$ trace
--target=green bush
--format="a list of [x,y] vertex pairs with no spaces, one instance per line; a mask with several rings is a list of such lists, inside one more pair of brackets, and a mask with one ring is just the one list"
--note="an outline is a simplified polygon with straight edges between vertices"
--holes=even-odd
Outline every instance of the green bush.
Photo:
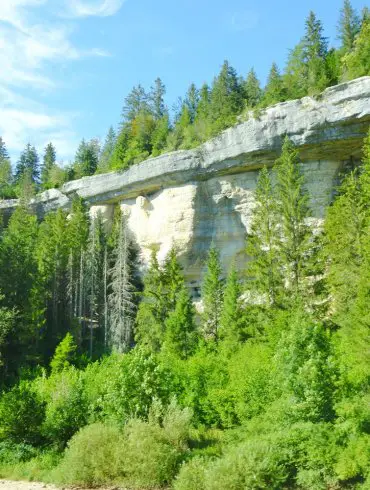
[[155,485],[162,485],[171,482],[175,476],[181,463],[188,451],[188,443],[191,415],[191,411],[187,409],[181,410],[176,403],[172,402],[161,417],[161,413],[150,413],[149,422],[145,422],[137,419],[130,421],[124,429],[125,441],[124,449],[125,453],[124,459],[125,471],[128,483],[136,486],[149,487]]
[[43,427],[43,432],[49,441],[63,448],[70,438],[82,427],[87,423],[88,416],[84,393],[84,389],[81,372],[72,366],[54,374],[48,378],[41,378],[36,382],[40,395],[46,404],[46,415]]
[[97,423],[82,428],[78,433],[74,435],[69,443],[62,461],[58,467],[51,473],[50,478],[57,483],[62,484],[71,484],[87,486],[103,485],[116,481],[119,477],[123,478],[122,471],[122,466],[119,461],[120,451],[122,443],[122,435],[119,429],[115,426],[105,425],[101,423]]
[[223,490],[227,489],[240,490],[257,490],[262,489],[277,490],[283,488],[289,477],[289,472],[285,464],[284,458],[285,454],[281,454],[280,448],[276,448],[267,441],[249,441],[228,449],[224,456],[207,466],[205,473],[205,482],[204,486],[205,490]]
[[45,417],[45,405],[39,398],[28,382],[22,382],[21,383],[2,395],[0,399],[0,440],[6,440],[18,444],[23,444],[36,445],[42,443],[41,427]]
[[14,465],[20,462],[24,462],[29,460],[33,458],[37,455],[38,451],[36,448],[27,444],[16,444],[9,441],[2,441],[0,444],[0,465],[6,464],[7,465]]
[[168,369],[161,365],[154,356],[139,348],[135,348],[127,354],[118,354],[110,356],[99,363],[95,363],[88,367],[84,375],[85,390],[90,416],[90,422],[108,420],[123,425],[131,418],[139,417],[143,418],[147,417],[150,408],[154,399],[159,399],[164,405],[168,404],[171,395],[172,377]]
[[174,490],[204,490],[205,486],[205,469],[207,462],[207,460],[201,457],[194,457],[189,461],[181,466],[180,470],[173,484]]

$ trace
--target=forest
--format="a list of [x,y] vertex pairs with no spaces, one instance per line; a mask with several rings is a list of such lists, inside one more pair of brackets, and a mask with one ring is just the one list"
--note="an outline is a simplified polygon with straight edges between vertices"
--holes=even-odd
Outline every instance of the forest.
[[204,83],[201,87],[191,84],[184,96],[180,98],[170,111],[165,102],[166,88],[162,80],[158,77],[149,91],[140,85],[135,86],[125,98],[119,128],[110,127],[103,145],[98,138],[81,141],[73,161],[65,164],[58,162],[57,150],[51,141],[46,145],[41,160],[35,147],[28,141],[15,166],[14,173],[4,141],[0,135],[0,198],[13,198],[39,191],[61,186],[65,182],[98,173],[123,170],[146,159],[174,150],[194,148],[227,128],[252,116],[257,116],[268,106],[278,103],[307,96],[317,97],[325,88],[366,75],[370,75],[370,10],[365,6],[361,13],[356,12],[349,0],[345,0],[339,16],[337,36],[340,46],[332,48],[324,34],[324,27],[314,12],[310,12],[305,22],[305,28],[302,38],[290,52],[283,73],[276,63],[272,63],[266,85],[262,88],[253,67],[244,78],[225,60],[218,74],[210,84]]
[[91,219],[82,200],[75,199],[70,216],[63,210],[48,214],[41,224],[23,199],[0,234],[0,363],[2,386],[0,401],[0,476],[86,486],[118,485],[126,488],[223,489],[298,489],[369,488],[370,482],[370,204],[370,131],[364,143],[362,164],[342,175],[342,182],[321,226],[309,226],[310,199],[301,170],[298,151],[286,136],[281,152],[272,169],[261,168],[256,191],[256,207],[245,251],[251,259],[245,270],[222,271],[217,248],[210,246],[202,287],[202,311],[195,310],[174,245],[163,263],[159,263],[155,248],[146,274],[140,278],[136,246],[118,205],[111,231],[107,234],[100,215]]
[[[253,72],[243,81],[226,62],[211,88],[191,89],[172,123],[163,101],[164,89],[159,79],[150,95],[137,86],[127,99],[118,136],[112,130],[102,151],[95,141],[81,143],[74,164],[66,169],[57,166],[54,146],[49,144],[40,170],[36,149],[28,144],[13,172],[3,140],[0,146],[0,174],[2,197],[19,196],[19,203],[10,218],[0,221],[0,478],[44,481],[66,486],[189,490],[370,489],[370,129],[364,141],[361,164],[345,167],[324,219],[312,226],[312,199],[307,188],[298,149],[287,136],[282,143],[281,151],[272,168],[262,167],[259,172],[252,225],[245,239],[246,269],[223,270],[216,246],[209,247],[201,290],[202,308],[195,307],[175,244],[162,263],[153,247],[150,264],[143,275],[137,245],[127,225],[127,218],[117,204],[112,225],[109,229],[100,214],[92,217],[84,200],[76,197],[69,212],[60,209],[39,220],[29,202],[35,191],[50,188],[66,179],[125,167],[163,151],[192,147],[244,117],[250,109],[256,112],[271,104],[307,94],[316,95],[327,86],[370,73],[370,17],[367,8],[360,17],[345,0],[340,23],[341,49],[329,49],[319,21],[310,13],[301,43],[292,51],[284,75],[273,66],[266,89],[261,90]],[[63,175],[59,182],[50,176]]]

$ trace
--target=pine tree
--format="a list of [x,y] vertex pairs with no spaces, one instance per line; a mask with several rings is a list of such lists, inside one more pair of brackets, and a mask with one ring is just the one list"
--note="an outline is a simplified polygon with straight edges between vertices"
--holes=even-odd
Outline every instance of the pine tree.
[[223,300],[223,289],[222,270],[219,257],[219,253],[213,245],[209,251],[206,267],[207,267],[203,280],[202,289],[203,312],[202,316],[203,330],[204,336],[206,340],[211,340],[217,342],[219,338],[219,333]]
[[41,168],[41,184],[43,189],[49,188],[50,179],[50,175],[52,170],[56,164],[56,151],[52,143],[50,143],[46,146],[43,160],[43,164]]
[[360,20],[350,1],[351,0],[344,0],[344,3],[340,13],[340,18],[338,26],[338,30],[339,38],[341,41],[341,46],[344,53],[350,52],[353,48],[355,39],[358,34],[360,30]]
[[247,106],[251,108],[256,107],[259,103],[261,99],[262,93],[259,80],[258,79],[256,73],[253,68],[252,68],[248,74],[247,78],[244,84],[244,90]]
[[183,359],[188,358],[194,351],[197,339],[194,318],[194,307],[192,303],[192,300],[185,286],[183,286],[176,296],[175,308],[169,314],[165,324],[166,333],[165,334],[165,350],[170,352]]
[[111,168],[111,162],[114,150],[116,143],[116,134],[112,126],[109,129],[104,145],[102,149],[98,165],[98,172],[101,173],[109,172]]
[[224,290],[223,305],[220,320],[220,339],[225,340],[227,343],[235,346],[242,340],[244,323],[243,318],[244,314],[241,302],[241,287],[239,283],[237,272],[234,264],[232,264],[227,279]]
[[25,150],[21,153],[20,158],[16,165],[15,178],[16,183],[20,183],[21,179],[27,174],[30,180],[33,184],[37,184],[39,181],[39,159],[35,148],[29,142],[26,146]]
[[110,309],[109,320],[109,341],[111,349],[121,352],[127,351],[132,343],[135,312],[134,289],[132,276],[133,268],[130,258],[130,240],[128,235],[127,220],[122,213],[120,221],[119,234],[116,248],[113,252],[114,264],[110,272],[111,279],[110,288],[111,292],[109,298]]
[[306,292],[307,284],[305,278],[312,245],[312,233],[306,222],[309,215],[308,195],[304,188],[304,178],[299,168],[298,151],[287,136],[283,144],[281,157],[276,161],[275,167],[277,174],[277,190],[278,210],[281,226],[279,252],[281,260],[281,265],[286,281],[287,296],[293,299]]
[[264,90],[263,95],[262,102],[264,106],[272,105],[286,100],[286,90],[284,85],[283,78],[280,73],[277,64],[273,63],[271,68],[269,74],[266,86]]

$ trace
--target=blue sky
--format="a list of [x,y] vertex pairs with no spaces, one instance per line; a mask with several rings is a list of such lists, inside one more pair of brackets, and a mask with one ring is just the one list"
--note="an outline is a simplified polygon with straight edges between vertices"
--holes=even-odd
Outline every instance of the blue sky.
[[[304,21],[309,11],[313,9],[324,24],[325,32],[332,44],[336,44],[336,27],[342,0],[227,0],[92,0],[1,0],[0,25],[0,135],[4,138],[14,163],[28,140],[41,151],[50,140],[55,143],[59,160],[66,162],[72,158],[81,138],[99,137],[103,140],[110,125],[117,126],[124,98],[133,86],[140,83],[149,88],[155,78],[159,75],[167,86],[167,102],[170,107],[193,81],[199,86],[205,81],[210,82],[217,73],[223,60],[227,58],[240,74],[245,75],[253,66],[263,84],[273,60],[283,67],[289,50],[298,42],[304,31]],[[360,11],[367,0],[352,0],[352,5]]]

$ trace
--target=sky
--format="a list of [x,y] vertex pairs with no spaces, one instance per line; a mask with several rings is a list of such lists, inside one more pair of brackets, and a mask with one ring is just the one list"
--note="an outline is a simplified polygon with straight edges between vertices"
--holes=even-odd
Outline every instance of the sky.
[[[283,68],[289,51],[303,36],[305,18],[312,9],[322,21],[332,45],[336,45],[336,27],[342,0],[155,0],[0,0],[0,135],[4,139],[14,164],[28,141],[35,146],[41,154],[48,141],[54,142],[59,162],[67,163],[71,160],[81,139],[100,138],[103,142],[110,125],[117,128],[124,99],[134,85],[140,83],[148,89],[159,75],[167,87],[166,101],[170,109],[193,81],[199,86],[204,82],[210,83],[219,70],[224,59],[228,59],[241,75],[246,75],[253,66],[263,84],[273,61]],[[360,11],[368,0],[352,0],[352,5]]]

